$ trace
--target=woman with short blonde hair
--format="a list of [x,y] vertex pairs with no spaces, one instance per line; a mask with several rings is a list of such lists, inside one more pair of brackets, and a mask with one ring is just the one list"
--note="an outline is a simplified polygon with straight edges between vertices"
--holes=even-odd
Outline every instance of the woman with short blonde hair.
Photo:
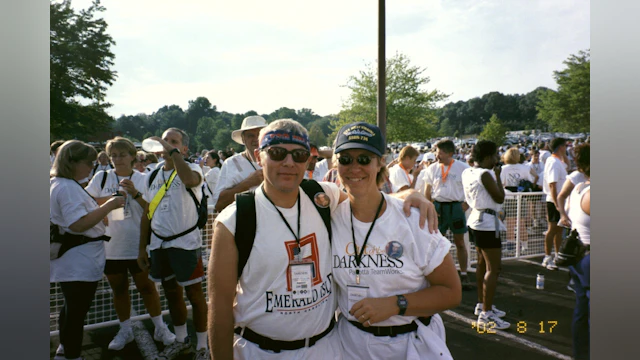
[[102,278],[105,261],[105,248],[104,241],[110,240],[105,234],[106,229],[103,220],[110,212],[124,204],[124,197],[109,197],[101,206],[85,191],[78,181],[87,178],[93,169],[93,162],[97,157],[97,152],[93,147],[78,140],[71,140],[66,142],[59,148],[51,170],[50,189],[50,212],[51,230],[56,232],[62,245],[60,251],[65,247],[69,249],[50,258],[50,283],[59,282],[64,298],[64,305],[59,316],[59,327],[61,343],[56,352],[56,359],[75,359],[80,358],[84,320],[93,300],[98,283]]

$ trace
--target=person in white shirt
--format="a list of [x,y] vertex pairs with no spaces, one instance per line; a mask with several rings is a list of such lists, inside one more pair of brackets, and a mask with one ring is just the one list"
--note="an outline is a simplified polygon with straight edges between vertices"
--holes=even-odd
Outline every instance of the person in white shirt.
[[235,194],[256,188],[263,180],[263,174],[257,162],[253,151],[258,148],[258,136],[260,129],[264,128],[267,124],[265,119],[259,116],[249,116],[243,120],[241,128],[232,132],[232,139],[236,142],[246,146],[245,151],[234,155],[224,160],[220,173],[217,185],[213,190],[214,194],[213,202],[215,205],[215,209],[219,212],[234,201]]
[[[420,163],[416,168],[416,160],[419,154],[418,150],[410,146],[406,146],[401,150],[398,158],[399,163],[389,168],[389,179],[392,185],[393,192],[397,192],[409,189],[414,189],[418,178],[418,176],[425,166]],[[413,174],[411,174],[412,168],[413,170]]]
[[[520,163],[521,155],[518,148],[511,148],[506,151],[503,157],[505,164],[502,168],[500,176],[502,184],[506,190],[507,199],[505,200],[504,207],[506,211],[506,226],[507,228],[506,237],[508,241],[512,239],[515,241],[515,235],[514,231],[517,223],[517,198],[510,195],[519,191],[518,189],[522,180],[529,181],[533,186],[537,181],[537,175],[533,169],[527,165]],[[530,214],[523,210],[527,209],[527,204],[521,207],[521,219],[518,234],[521,241],[521,246],[523,251],[528,250],[528,234],[526,230],[526,226],[529,222],[529,218]]]
[[155,326],[154,338],[169,346],[175,339],[175,335],[171,333],[162,319],[160,299],[155,285],[148,277],[148,271],[144,271],[137,265],[138,249],[140,233],[140,221],[143,209],[147,204],[139,190],[144,189],[146,177],[143,173],[133,170],[132,165],[136,158],[136,148],[130,140],[121,137],[117,137],[106,142],[106,151],[115,166],[115,170],[100,171],[93,177],[86,189],[89,194],[95,198],[98,204],[102,204],[110,199],[115,192],[126,192],[125,203],[121,218],[115,218],[109,213],[107,231],[111,239],[105,246],[106,254],[106,263],[104,271],[113,292],[114,307],[120,321],[120,330],[107,347],[111,350],[122,350],[126,345],[134,340],[133,329],[130,319],[131,303],[128,278],[130,273]]
[[[323,192],[317,193],[313,201],[300,187],[310,157],[307,130],[297,122],[289,119],[273,121],[259,133],[260,147],[254,151],[264,173],[264,182],[255,191],[255,213],[256,219],[255,238],[250,255],[244,265],[240,262],[236,236],[245,219],[237,217],[238,203],[233,203],[221,212],[216,219],[212,253],[209,266],[209,304],[212,321],[209,336],[213,357],[217,359],[341,359],[342,355],[334,324],[336,305],[330,236],[317,207],[327,207],[333,212],[348,196],[332,183],[320,183]],[[424,197],[414,192],[405,202],[406,212],[413,196],[421,205],[428,204]],[[428,222],[437,224],[435,212],[431,209]],[[294,290],[310,291],[311,297]],[[296,277],[294,282],[291,277],[294,269]]]
[[70,244],[77,244],[50,261],[50,283],[59,283],[65,301],[59,316],[60,345],[56,351],[55,359],[80,359],[85,317],[91,306],[99,281],[102,280],[105,263],[105,247],[104,242],[109,240],[103,220],[110,212],[124,205],[124,197],[111,197],[100,206],[77,182],[90,176],[98,152],[91,146],[78,140],[71,140],[63,143],[59,148],[50,173],[50,213],[51,231],[62,237],[60,251]]
[[146,164],[146,157],[147,153],[143,151],[137,151],[135,158],[134,156],[134,160],[133,169],[134,169],[138,172],[143,174],[147,173]]
[[149,173],[154,170],[157,166],[158,162],[158,159],[156,155],[152,153],[147,153],[145,157],[145,173]]
[[[417,210],[408,219],[403,212],[403,202],[379,191],[385,169],[383,160],[384,140],[378,127],[361,122],[361,126],[369,131],[359,131],[351,124],[340,129],[335,151],[338,157],[338,171],[341,182],[348,191],[349,200],[340,204],[332,216],[333,242],[333,268],[335,281],[339,288],[338,305],[341,313],[338,324],[338,332],[344,359],[453,359],[446,345],[444,324],[438,312],[457,307],[461,300],[461,286],[450,251],[451,243],[438,232],[431,233],[419,227]],[[363,135],[350,137],[350,133],[371,135],[365,140]]]
[[545,238],[545,256],[541,264],[551,270],[556,270],[555,259],[551,254],[552,249],[555,245],[555,253],[558,253],[562,239],[562,228],[557,225],[560,218],[560,214],[558,210],[560,206],[557,197],[567,177],[566,148],[566,140],[562,138],[554,138],[551,143],[553,153],[547,160],[545,164],[543,190],[546,195],[548,229]]
[[[203,196],[202,187],[204,179],[201,169],[198,165],[186,162],[184,158],[188,152],[189,137],[182,129],[170,128],[163,133],[163,138],[155,137],[150,138],[161,143],[164,149],[164,163],[159,164],[157,169],[149,174],[143,197],[147,204],[142,214],[138,258],[138,263],[141,269],[150,271],[150,278],[157,282],[161,282],[167,299],[176,337],[175,341],[169,345],[159,354],[160,358],[170,358],[192,347],[187,331],[187,309],[184,300],[183,287],[193,310],[193,319],[197,339],[195,359],[210,359],[207,341],[207,305],[201,283],[205,276],[201,252],[202,242],[201,232],[197,226],[199,218],[198,207]],[[147,255],[147,245],[151,256]]]
[[474,313],[478,318],[477,323],[486,326],[490,323],[495,324],[495,329],[507,329],[511,324],[501,319],[507,313],[498,309],[494,304],[497,281],[501,266],[501,259],[502,245],[499,231],[505,230],[500,214],[500,204],[504,203],[505,193],[500,177],[501,169],[498,164],[499,158],[496,144],[490,141],[480,140],[474,146],[472,150],[472,158],[475,165],[463,171],[462,178],[466,201],[472,209],[468,222],[472,234],[475,240],[478,257],[476,273],[478,300]]
[[568,267],[573,285],[573,290],[576,294],[576,304],[574,309],[572,322],[573,354],[573,359],[589,359],[590,353],[590,154],[589,143],[578,146],[575,150],[575,158],[577,167],[586,176],[586,181],[576,185],[570,196],[570,203],[568,217],[571,228],[577,231],[582,242],[587,247],[585,256],[574,265]]
[[[319,172],[318,166],[320,162],[317,161],[319,156],[318,149],[316,145],[310,143],[310,149],[311,156],[309,160],[309,163],[304,175],[304,179],[312,179],[316,181],[321,181],[326,173],[326,171],[321,175],[320,170]],[[324,164],[326,167],[326,162]]]
[[567,227],[571,227],[571,222],[568,215],[569,211],[569,207],[567,201],[577,185],[589,180],[590,168],[590,144],[581,144],[575,147],[574,154],[577,170],[568,175],[560,192],[557,197],[558,203],[563,205],[558,208],[560,215],[560,219],[558,223],[562,226]]
[[546,160],[551,156],[551,152],[550,149],[549,144],[550,143],[544,142],[540,149],[540,161],[544,164],[546,164]]
[[455,144],[450,140],[441,140],[436,145],[436,162],[421,172],[415,188],[424,193],[428,200],[433,201],[439,216],[439,230],[444,235],[449,229],[453,235],[460,272],[460,279],[464,290],[472,290],[472,285],[467,274],[468,252],[464,239],[464,235],[467,231],[466,217],[465,213],[468,208],[465,198],[461,175],[469,166],[465,163],[454,159]]
[[[207,184],[208,189],[213,193],[214,189],[216,188],[219,177],[221,165],[219,155],[214,151],[209,151],[204,154],[204,157],[202,162],[203,166],[203,171],[205,175],[205,180]],[[214,205],[212,195],[209,201],[209,205]],[[204,169],[208,169],[205,173]]]

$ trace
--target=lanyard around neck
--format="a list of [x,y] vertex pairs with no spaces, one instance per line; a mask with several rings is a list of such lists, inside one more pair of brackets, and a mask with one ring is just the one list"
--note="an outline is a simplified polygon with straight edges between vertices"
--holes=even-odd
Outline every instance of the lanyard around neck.
[[410,184],[411,184],[412,181],[411,180],[410,173],[409,175],[409,170],[406,169],[402,164],[403,163],[398,163],[399,167],[404,170],[406,176]]
[[[364,253],[366,245],[367,245],[369,237],[374,227],[381,210],[384,203],[384,195],[381,194],[382,198],[377,209],[375,217],[367,233],[362,246],[358,254],[353,223],[354,222],[353,218],[353,213],[352,208],[350,203],[351,225],[352,237],[354,248],[355,260],[357,267],[361,267],[360,266],[362,262],[362,257]],[[357,278],[356,280],[359,284],[359,269],[356,269],[356,274]]]
[[176,169],[172,169],[171,174],[170,172],[169,180],[167,181],[164,174],[164,170],[162,168],[161,170],[163,179],[165,187],[165,191],[168,191],[168,187],[170,182],[172,182],[172,176],[175,170]]
[[[115,177],[116,175],[117,185],[119,186],[120,181],[118,176],[116,172],[114,170]],[[129,177],[129,179],[130,181],[134,172],[132,169],[132,172]],[[164,178],[164,173],[163,176]]]
[[444,164],[440,164],[441,166],[442,179],[442,183],[445,183],[448,175],[455,160],[453,159],[451,159],[450,163],[447,168],[446,173],[444,169]]
[[300,194],[298,191],[297,200],[297,234],[293,231],[290,225],[282,213],[275,204],[268,196],[264,188],[264,185],[262,185],[262,191],[264,195],[267,199],[274,207],[287,227],[295,238],[298,247],[294,249],[294,255],[299,256],[301,251],[300,246],[300,219],[301,211],[300,198]]

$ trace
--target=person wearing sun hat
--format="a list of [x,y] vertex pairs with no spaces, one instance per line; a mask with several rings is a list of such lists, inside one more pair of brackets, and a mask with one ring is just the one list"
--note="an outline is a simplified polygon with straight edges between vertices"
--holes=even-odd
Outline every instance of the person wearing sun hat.
[[217,211],[221,211],[227,206],[233,202],[235,194],[256,188],[263,180],[262,170],[254,155],[254,150],[259,147],[258,137],[259,131],[268,125],[266,121],[262,116],[248,116],[243,121],[240,129],[233,131],[231,136],[234,141],[245,146],[245,151],[234,155],[226,159],[221,167],[218,181],[216,187],[213,191],[213,197],[212,202],[215,206]]
[[332,214],[333,241],[332,245],[334,281],[338,288],[338,304],[341,314],[338,321],[338,337],[341,341],[343,359],[382,359],[379,350],[384,349],[384,359],[453,359],[446,345],[444,324],[438,312],[458,306],[461,300],[461,287],[453,259],[449,252],[452,243],[439,233],[420,228],[418,210],[412,209],[409,217],[404,213],[402,200],[380,192],[379,186],[386,168],[382,158],[386,150],[385,140],[378,127],[367,123],[346,124],[338,133],[334,151],[337,158],[338,178],[347,191],[348,201],[341,202]]

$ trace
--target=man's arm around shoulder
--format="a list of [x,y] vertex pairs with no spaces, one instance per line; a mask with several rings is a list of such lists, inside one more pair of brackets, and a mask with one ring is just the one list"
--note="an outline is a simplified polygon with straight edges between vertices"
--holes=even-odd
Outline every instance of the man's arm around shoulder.
[[209,329],[208,333],[212,359],[216,360],[223,359],[233,359],[234,318],[233,313],[233,304],[236,293],[238,254],[233,234],[220,222],[216,222],[212,242],[212,247],[208,270],[208,287],[209,305],[208,318]]

